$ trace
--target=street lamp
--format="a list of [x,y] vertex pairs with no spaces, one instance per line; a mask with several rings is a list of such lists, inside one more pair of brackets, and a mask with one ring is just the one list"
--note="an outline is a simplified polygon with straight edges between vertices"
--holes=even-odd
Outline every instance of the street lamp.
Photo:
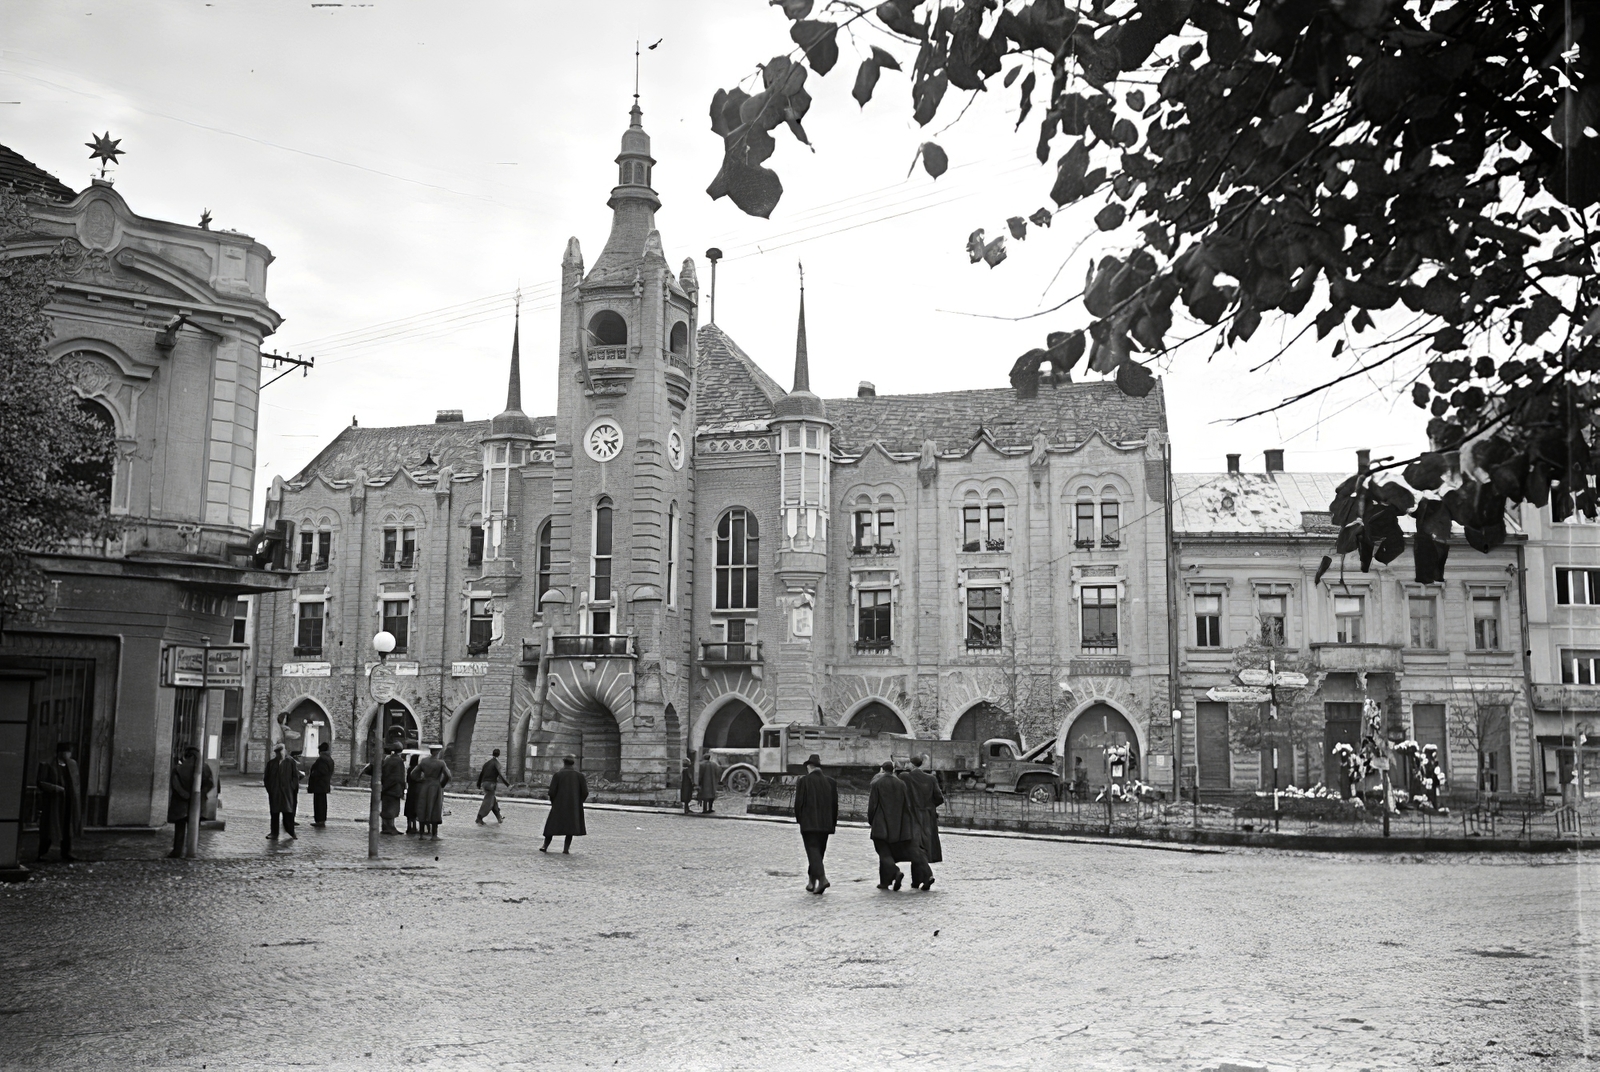
[[384,706],[394,695],[394,673],[386,664],[387,657],[396,647],[396,638],[386,630],[381,630],[372,637],[373,647],[379,658],[379,665],[373,669],[369,677],[369,694],[378,707],[373,716],[369,762],[371,773],[371,790],[369,810],[369,835],[368,854],[371,859],[377,859],[381,824],[382,787],[381,782]]

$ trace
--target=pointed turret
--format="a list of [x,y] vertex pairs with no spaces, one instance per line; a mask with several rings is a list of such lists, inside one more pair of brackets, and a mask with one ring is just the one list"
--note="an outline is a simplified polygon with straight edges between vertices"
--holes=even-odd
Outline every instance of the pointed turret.
[[794,378],[792,391],[775,405],[776,417],[808,417],[825,420],[826,414],[824,402],[810,390],[809,375],[809,363],[805,316],[803,274],[802,267],[801,277]]
[[650,154],[650,139],[642,126],[642,112],[636,99],[630,113],[630,124],[622,136],[620,153],[616,158],[618,169],[618,183],[613,189],[607,203],[614,213],[610,235],[590,274],[591,279],[614,270],[632,271],[644,254],[648,237],[655,228],[654,214],[662,203],[651,185],[655,161]]
[[490,436],[511,435],[533,436],[534,424],[522,409],[521,398],[520,353],[520,294],[514,322],[513,342],[509,368],[507,401],[505,410],[491,421]]
[[795,364],[793,387],[794,392],[810,392],[803,282],[800,291]]

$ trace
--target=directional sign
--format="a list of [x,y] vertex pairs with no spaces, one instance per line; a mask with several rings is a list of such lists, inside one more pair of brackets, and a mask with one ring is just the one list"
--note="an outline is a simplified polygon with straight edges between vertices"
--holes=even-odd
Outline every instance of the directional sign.
[[1244,686],[1218,686],[1208,690],[1207,696],[1209,700],[1216,702],[1247,703],[1260,703],[1269,701],[1271,695],[1267,688]]
[[1247,686],[1299,688],[1308,685],[1309,681],[1306,675],[1288,671],[1274,673],[1268,670],[1254,669],[1242,669],[1237,675],[1241,683]]

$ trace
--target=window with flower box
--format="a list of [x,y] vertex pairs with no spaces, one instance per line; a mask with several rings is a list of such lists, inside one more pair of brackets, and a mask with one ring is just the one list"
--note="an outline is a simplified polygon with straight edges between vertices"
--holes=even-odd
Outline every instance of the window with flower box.
[[494,610],[492,598],[471,598],[469,602],[469,626],[467,651],[469,655],[480,655],[488,652],[493,637],[493,616]]
[[999,649],[1003,644],[1003,590],[1000,586],[986,587],[969,586],[964,589],[967,615],[966,647],[970,650]]
[[411,601],[406,599],[383,599],[382,604],[382,616],[383,630],[391,634],[395,640],[394,654],[404,654],[408,648]]
[[1086,586],[1081,589],[1082,614],[1082,632],[1081,648],[1084,654],[1116,654],[1118,650],[1118,590],[1116,586]]
[[301,600],[296,605],[296,642],[293,653],[297,656],[321,656],[323,649],[324,637],[325,601]]

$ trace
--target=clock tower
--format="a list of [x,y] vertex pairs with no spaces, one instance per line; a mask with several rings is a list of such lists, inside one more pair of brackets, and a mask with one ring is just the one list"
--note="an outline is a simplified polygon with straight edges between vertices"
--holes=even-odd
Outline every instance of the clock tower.
[[565,579],[548,611],[549,707],[560,721],[548,723],[550,754],[579,753],[585,774],[642,788],[663,786],[677,775],[682,735],[678,713],[686,708],[691,635],[685,548],[692,530],[692,435],[698,288],[692,259],[674,276],[654,223],[660,200],[652,185],[654,161],[636,97],[617,157],[617,180],[607,203],[614,213],[609,239],[587,272],[577,238],[570,239],[563,262],[556,456],[552,496],[553,576]]

